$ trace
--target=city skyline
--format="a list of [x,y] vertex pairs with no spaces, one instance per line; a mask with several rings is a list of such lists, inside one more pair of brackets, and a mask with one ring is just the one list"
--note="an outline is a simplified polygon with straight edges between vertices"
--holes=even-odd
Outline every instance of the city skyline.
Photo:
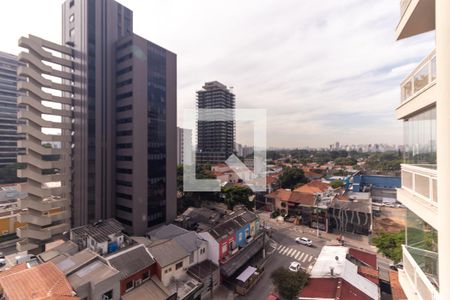
[[[413,68],[433,47],[434,33],[429,33],[396,43],[393,36],[399,18],[398,2],[387,0],[370,3],[366,1],[327,1],[327,5],[313,5],[313,1],[285,1],[276,5],[271,1],[249,1],[245,3],[233,2],[227,3],[228,8],[234,5],[240,8],[227,10],[218,3],[203,1],[190,2],[164,1],[148,2],[125,0],[120,2],[136,12],[135,17],[134,31],[177,53],[179,74],[178,85],[178,126],[183,127],[181,109],[195,107],[195,93],[203,82],[214,80],[226,82],[235,88],[237,108],[264,108],[268,110],[268,146],[281,147],[322,147],[339,138],[342,144],[399,143],[402,136],[401,123],[395,120],[393,110],[399,103],[398,85]],[[7,11],[19,11],[19,7],[28,6],[28,11],[21,11],[28,22],[15,22],[13,13],[4,16],[0,22],[4,28],[10,28],[3,36],[2,50],[17,55],[17,39],[31,30],[36,34],[55,41],[60,41],[61,35],[59,27],[62,1],[29,1],[23,0],[4,4]],[[237,128],[237,140],[250,145],[245,128]],[[44,8],[48,17],[44,19],[34,12]],[[201,10],[202,18],[198,17]]]

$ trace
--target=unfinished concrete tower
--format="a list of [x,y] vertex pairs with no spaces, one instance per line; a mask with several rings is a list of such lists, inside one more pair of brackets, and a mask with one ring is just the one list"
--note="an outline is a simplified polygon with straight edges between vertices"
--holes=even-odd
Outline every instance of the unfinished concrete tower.
[[[18,177],[26,178],[26,182],[20,185],[20,190],[27,193],[27,197],[19,201],[20,208],[27,210],[20,214],[18,220],[27,225],[17,229],[17,234],[21,239],[17,244],[17,249],[21,251],[42,249],[45,243],[50,241],[70,228],[71,182],[71,167],[72,103],[75,93],[73,89],[74,80],[73,75],[72,49],[30,35],[19,40],[19,46],[27,50],[19,54],[18,60],[25,64],[17,69],[17,75],[25,79],[18,82],[19,96],[17,102],[19,107],[18,112],[18,133],[24,135],[24,139],[18,141],[18,147],[25,149],[25,154],[18,156],[18,163],[23,163],[26,168],[18,170]],[[71,96],[63,98],[63,93]]]

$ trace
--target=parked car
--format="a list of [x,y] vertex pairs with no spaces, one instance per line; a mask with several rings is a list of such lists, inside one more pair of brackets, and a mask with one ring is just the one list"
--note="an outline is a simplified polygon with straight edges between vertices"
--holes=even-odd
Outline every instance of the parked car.
[[4,256],[2,255],[0,255],[0,267],[2,267],[6,264],[6,260]]
[[312,241],[309,239],[305,237],[297,237],[295,240],[297,243],[310,247],[312,246]]
[[303,268],[302,268],[300,263],[298,262],[292,262],[289,267],[289,270],[293,272],[298,272],[299,270],[303,270]]

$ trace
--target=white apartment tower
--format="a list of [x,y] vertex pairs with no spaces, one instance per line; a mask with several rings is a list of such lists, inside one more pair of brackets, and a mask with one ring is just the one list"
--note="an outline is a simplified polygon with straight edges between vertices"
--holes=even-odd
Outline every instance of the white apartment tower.
[[403,289],[409,299],[450,299],[450,218],[448,214],[450,210],[450,140],[450,57],[450,0],[400,0],[401,11],[400,20],[396,30],[397,39],[403,39],[429,31],[435,30],[436,48],[430,54],[424,54],[425,58],[401,84],[401,104],[396,110],[397,118],[404,122],[405,162],[402,166],[402,186],[398,191],[398,200],[407,207],[406,234],[403,256],[404,269],[399,272],[399,279]]

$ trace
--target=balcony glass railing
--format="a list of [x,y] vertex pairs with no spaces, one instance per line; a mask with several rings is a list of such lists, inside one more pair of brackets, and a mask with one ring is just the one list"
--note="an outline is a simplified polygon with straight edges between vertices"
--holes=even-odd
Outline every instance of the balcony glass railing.
[[402,187],[410,191],[421,198],[428,202],[432,205],[437,207],[437,184],[436,165],[416,165],[402,164],[401,169]]
[[[416,288],[416,293],[420,295],[420,299],[424,299],[437,300],[439,297],[439,293],[437,287],[437,283],[432,276],[427,275],[422,269],[413,257],[410,252],[412,249],[404,245],[403,246],[403,269],[406,275],[412,286]],[[438,259],[430,256],[429,260]]]
[[433,50],[413,71],[401,84],[401,103],[402,103],[410,99],[429,86],[435,82],[436,76],[436,63],[435,50]]

